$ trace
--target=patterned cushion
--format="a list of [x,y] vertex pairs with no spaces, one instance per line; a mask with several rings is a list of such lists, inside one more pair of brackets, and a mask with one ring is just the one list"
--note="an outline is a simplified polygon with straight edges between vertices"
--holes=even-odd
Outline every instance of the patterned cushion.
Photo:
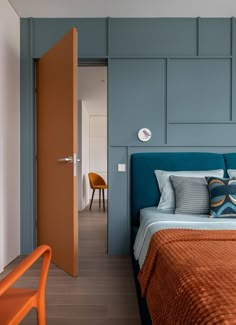
[[209,200],[208,185],[206,179],[203,177],[197,178],[199,177],[185,177],[175,176],[171,175],[170,178],[175,194],[175,213],[184,214],[209,214],[210,209],[209,206]]
[[210,196],[210,217],[236,217],[236,179],[231,179],[211,177],[207,177],[206,179],[208,183],[208,187]]

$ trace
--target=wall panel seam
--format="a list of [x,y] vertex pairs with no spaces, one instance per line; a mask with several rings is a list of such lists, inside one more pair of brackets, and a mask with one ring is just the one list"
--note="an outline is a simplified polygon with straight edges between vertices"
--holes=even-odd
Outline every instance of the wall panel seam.
[[231,20],[231,53],[232,57],[231,64],[231,107],[230,118],[232,122],[235,118],[235,81],[235,77],[236,75],[234,69],[235,71],[235,42],[234,38],[235,34],[234,32],[235,26],[235,18],[232,17]]
[[165,64],[166,64],[165,71],[165,139],[164,139],[166,146],[168,143],[168,65],[169,59],[166,59]]
[[200,17],[197,17],[197,30],[196,34],[197,50],[197,56],[201,55],[200,54]]

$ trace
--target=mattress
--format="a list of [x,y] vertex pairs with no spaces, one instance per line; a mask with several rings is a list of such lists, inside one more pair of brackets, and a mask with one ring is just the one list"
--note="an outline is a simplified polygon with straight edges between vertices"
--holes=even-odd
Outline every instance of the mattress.
[[159,210],[155,207],[148,207],[140,210],[140,225],[134,244],[134,257],[138,262],[141,269],[144,262],[152,235],[156,232],[163,229],[191,229],[214,230],[236,230],[236,218],[211,218],[207,215],[189,215],[175,214]]

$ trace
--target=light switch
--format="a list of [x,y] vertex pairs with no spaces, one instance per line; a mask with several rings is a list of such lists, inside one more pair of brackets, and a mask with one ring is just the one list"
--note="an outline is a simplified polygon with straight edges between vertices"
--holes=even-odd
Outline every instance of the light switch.
[[126,164],[118,164],[118,172],[125,172],[126,170]]

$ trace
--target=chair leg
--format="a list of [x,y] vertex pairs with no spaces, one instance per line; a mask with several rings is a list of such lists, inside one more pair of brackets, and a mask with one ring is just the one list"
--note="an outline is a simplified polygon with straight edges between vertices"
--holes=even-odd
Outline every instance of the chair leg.
[[37,309],[37,324],[40,325],[46,325],[46,315],[45,304],[41,303],[40,304]]
[[104,189],[102,189],[103,203],[103,209],[105,213],[105,204],[104,193]]
[[101,189],[99,189],[99,209],[101,206]]
[[93,189],[92,196],[90,204],[90,211],[92,206],[95,190],[96,189]]

